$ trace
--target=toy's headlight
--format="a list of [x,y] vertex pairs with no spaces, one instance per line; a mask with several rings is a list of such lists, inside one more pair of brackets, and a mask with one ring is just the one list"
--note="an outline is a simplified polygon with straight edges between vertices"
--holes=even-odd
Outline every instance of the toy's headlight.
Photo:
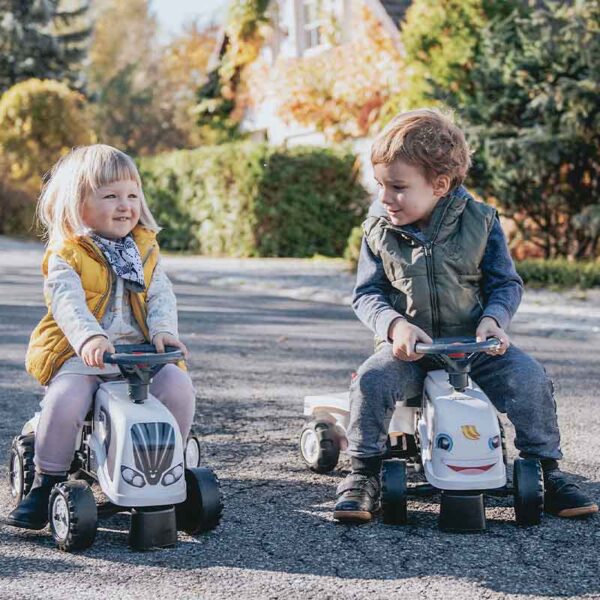
[[140,488],[145,487],[146,483],[143,475],[137,471],[131,468],[122,465],[121,469],[121,473],[124,480],[129,484],[135,487]]
[[162,485],[167,486],[171,485],[178,481],[182,476],[184,472],[183,463],[180,463],[168,471],[164,474],[161,481]]
[[497,436],[490,437],[488,441],[488,446],[489,444],[490,449],[494,450],[499,448],[501,443],[500,436],[496,435]]
[[436,436],[435,443],[435,447],[446,451],[451,451],[452,447],[453,447],[453,443],[452,439],[450,435],[443,433],[441,433]]

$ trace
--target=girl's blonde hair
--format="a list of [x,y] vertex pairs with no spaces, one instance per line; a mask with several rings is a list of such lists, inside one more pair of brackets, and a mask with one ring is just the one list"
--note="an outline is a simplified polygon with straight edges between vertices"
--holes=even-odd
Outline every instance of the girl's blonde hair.
[[153,231],[160,230],[148,206],[143,193],[141,178],[133,160],[126,154],[113,147],[101,144],[74,148],[57,162],[49,173],[38,202],[37,215],[46,232],[48,243],[53,244],[72,239],[84,234],[86,229],[81,217],[82,206],[86,198],[97,189],[118,180],[130,180],[136,182],[140,190],[141,206],[139,224]]

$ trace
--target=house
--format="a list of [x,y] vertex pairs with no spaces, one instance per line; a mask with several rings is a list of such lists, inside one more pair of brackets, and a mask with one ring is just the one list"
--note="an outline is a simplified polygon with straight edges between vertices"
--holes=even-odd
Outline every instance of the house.
[[[301,61],[332,50],[333,45],[350,43],[360,31],[356,26],[364,10],[368,10],[380,25],[383,35],[387,35],[399,52],[403,52],[400,37],[399,26],[412,0],[271,0],[268,10],[271,26],[271,34],[261,49],[258,60],[266,68],[272,67],[285,58]],[[251,133],[254,139],[267,140],[274,144],[326,144],[326,136],[313,126],[304,126],[281,118],[278,114],[278,99],[276,95],[267,93],[257,103],[246,106],[241,123],[241,130]],[[334,23],[335,35],[327,35],[328,21]]]

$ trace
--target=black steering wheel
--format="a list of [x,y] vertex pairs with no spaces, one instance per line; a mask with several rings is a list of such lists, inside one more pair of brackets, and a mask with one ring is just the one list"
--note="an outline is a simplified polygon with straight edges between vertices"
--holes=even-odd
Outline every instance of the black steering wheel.
[[130,365],[143,366],[150,366],[161,365],[178,362],[184,358],[183,351],[176,347],[172,346],[165,346],[165,353],[158,353],[153,344],[130,344],[115,346],[116,353],[104,352],[104,363],[113,364],[126,366]]
[[498,338],[493,337],[481,342],[477,342],[474,338],[466,337],[457,337],[455,338],[437,338],[431,343],[417,343],[415,346],[415,351],[422,354],[452,355],[453,354],[473,354],[483,352],[500,348],[502,344]]
[[129,397],[136,403],[141,403],[147,398],[150,381],[165,364],[176,363],[184,358],[183,351],[173,346],[165,346],[165,353],[158,353],[153,344],[138,344],[136,345],[119,345],[115,346],[116,353],[105,352],[103,356],[105,364],[117,364],[121,373],[128,381],[128,389]]

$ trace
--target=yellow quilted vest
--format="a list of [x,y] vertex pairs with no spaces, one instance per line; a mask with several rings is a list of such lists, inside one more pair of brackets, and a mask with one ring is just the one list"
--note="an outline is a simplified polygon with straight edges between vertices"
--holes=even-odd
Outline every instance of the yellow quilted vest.
[[[60,247],[47,249],[42,264],[43,275],[47,276],[48,262],[51,255],[56,254],[68,263],[80,276],[85,293],[87,306],[98,321],[102,319],[108,304],[115,275],[100,249],[87,238],[82,237],[64,242]],[[45,298],[48,311],[32,333],[26,356],[26,370],[43,385],[47,384],[65,362],[76,354],[66,337],[52,316],[50,298]],[[146,289],[150,282],[159,257],[159,248],[155,233],[139,225],[134,228],[132,234],[142,259]],[[146,291],[138,293],[130,293],[132,312],[137,323],[148,341],[149,334],[146,322]]]

